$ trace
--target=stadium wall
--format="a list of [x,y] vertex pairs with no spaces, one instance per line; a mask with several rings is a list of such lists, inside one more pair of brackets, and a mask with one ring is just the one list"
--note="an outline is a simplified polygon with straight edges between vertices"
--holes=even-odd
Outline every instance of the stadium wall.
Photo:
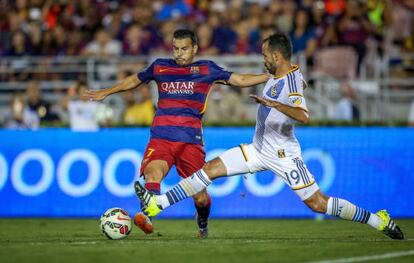
[[[145,128],[127,129],[105,129],[98,132],[75,133],[67,129],[43,129],[35,132],[0,130],[0,217],[97,217],[109,207],[124,207],[130,214],[138,211],[139,205],[132,188],[132,183],[138,176],[137,172],[149,135],[149,130]],[[328,194],[345,198],[372,211],[385,208],[395,217],[414,217],[414,197],[411,188],[414,184],[413,162],[414,158],[414,132],[408,128],[319,128],[298,128],[296,133],[302,146],[303,157],[309,169],[316,177],[321,188]],[[279,178],[275,177],[269,171],[217,180],[209,189],[213,199],[212,216],[216,218],[262,218],[285,217],[310,217],[314,216]],[[205,128],[207,159],[213,158],[226,149],[236,146],[241,143],[250,143],[254,131],[253,128]],[[167,218],[183,218],[195,216],[192,200],[187,200],[182,203],[166,210],[160,217]],[[161,186],[163,190],[180,181],[174,167]]]

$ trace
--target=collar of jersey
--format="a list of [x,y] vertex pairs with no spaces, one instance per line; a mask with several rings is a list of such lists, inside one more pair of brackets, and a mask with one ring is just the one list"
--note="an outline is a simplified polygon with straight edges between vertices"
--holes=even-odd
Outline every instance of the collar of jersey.
[[292,69],[290,70],[286,73],[282,75],[278,75],[273,77],[275,79],[283,78],[284,77],[290,73],[299,69],[299,66],[295,64],[290,65],[292,66]]

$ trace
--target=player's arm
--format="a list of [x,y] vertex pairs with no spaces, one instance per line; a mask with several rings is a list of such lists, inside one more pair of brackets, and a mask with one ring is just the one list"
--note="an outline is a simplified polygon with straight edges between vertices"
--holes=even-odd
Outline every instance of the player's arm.
[[309,121],[309,115],[307,111],[303,108],[297,107],[293,107],[285,104],[279,103],[281,102],[271,100],[251,94],[249,96],[254,99],[256,100],[256,102],[264,105],[270,107],[274,108],[288,116],[302,123],[307,124]]
[[108,96],[112,94],[128,90],[133,89],[139,86],[142,82],[137,76],[136,74],[129,76],[124,79],[110,88],[99,90],[93,90],[89,89],[84,91],[81,95],[84,98],[97,101],[100,101],[104,99]]
[[229,84],[233,86],[244,87],[249,87],[266,82],[269,78],[269,76],[267,73],[259,74],[246,74],[232,73],[230,78],[227,82],[227,84]]

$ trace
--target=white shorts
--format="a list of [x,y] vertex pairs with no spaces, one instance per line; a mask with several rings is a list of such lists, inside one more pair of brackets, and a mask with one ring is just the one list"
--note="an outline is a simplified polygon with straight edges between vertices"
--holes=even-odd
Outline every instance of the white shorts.
[[280,158],[276,155],[271,158],[258,152],[252,144],[242,145],[228,150],[219,156],[226,167],[228,176],[246,173],[252,173],[265,170],[270,170],[280,177],[300,198],[302,200],[306,200],[319,189],[319,188],[312,174],[311,174],[300,156],[296,157],[290,157]]

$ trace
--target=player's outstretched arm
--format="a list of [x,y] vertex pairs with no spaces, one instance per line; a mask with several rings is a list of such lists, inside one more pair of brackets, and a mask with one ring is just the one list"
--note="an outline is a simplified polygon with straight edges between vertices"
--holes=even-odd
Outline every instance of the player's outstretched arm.
[[124,91],[138,87],[142,82],[140,81],[136,74],[129,76],[124,79],[120,82],[109,88],[100,90],[95,90],[87,89],[80,95],[84,98],[96,101],[100,101],[104,99],[108,96],[115,93]]
[[305,111],[306,110],[299,107],[294,107],[280,103],[281,102],[271,100],[251,94],[249,96],[255,100],[256,102],[264,105],[270,107],[275,108],[281,112],[294,119],[302,123],[307,124],[309,121],[309,114]]
[[248,87],[252,86],[266,82],[269,78],[269,76],[267,73],[259,74],[245,74],[233,73],[230,78],[228,82],[228,84],[232,85],[233,86],[244,87]]

